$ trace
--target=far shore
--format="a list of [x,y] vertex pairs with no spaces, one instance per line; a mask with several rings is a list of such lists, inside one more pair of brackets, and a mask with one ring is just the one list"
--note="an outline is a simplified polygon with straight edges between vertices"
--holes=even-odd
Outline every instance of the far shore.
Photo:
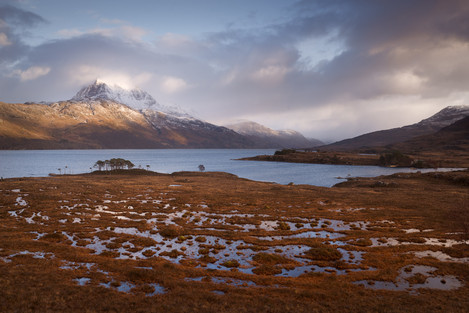
[[407,155],[394,151],[393,152],[378,154],[347,152],[325,151],[319,151],[307,152],[291,149],[278,150],[272,155],[261,155],[239,159],[239,160],[258,161],[283,162],[296,163],[319,164],[342,165],[373,166],[413,168],[469,168],[469,156],[462,154],[433,154]]

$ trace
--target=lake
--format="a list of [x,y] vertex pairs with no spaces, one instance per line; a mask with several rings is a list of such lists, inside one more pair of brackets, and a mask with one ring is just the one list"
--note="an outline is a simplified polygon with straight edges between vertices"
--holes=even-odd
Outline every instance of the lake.
[[180,171],[197,171],[200,164],[205,166],[206,171],[221,171],[231,173],[241,177],[259,181],[274,182],[281,184],[287,184],[291,182],[298,184],[307,184],[328,187],[345,180],[336,177],[373,177],[383,175],[388,175],[398,172],[410,172],[418,170],[405,168],[389,168],[369,166],[328,165],[273,162],[247,161],[238,161],[233,159],[265,154],[273,154],[275,150],[271,149],[144,149],[140,150],[40,150],[0,151],[0,176],[4,178],[21,177],[39,177],[46,176],[50,173],[62,173],[73,174],[91,172],[96,161],[114,158],[122,158],[130,160],[138,167],[147,168],[148,164],[150,170],[163,173],[170,173]]

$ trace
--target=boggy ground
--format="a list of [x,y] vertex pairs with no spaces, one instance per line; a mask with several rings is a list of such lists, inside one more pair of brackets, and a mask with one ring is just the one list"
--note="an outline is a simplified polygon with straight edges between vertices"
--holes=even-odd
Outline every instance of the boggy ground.
[[469,171],[455,173],[401,174],[370,179],[354,179],[330,189],[305,185],[289,186],[249,181],[224,173],[176,173],[172,175],[93,175],[8,179],[0,182],[0,312],[90,312],[99,311],[124,312],[467,312],[469,308]]

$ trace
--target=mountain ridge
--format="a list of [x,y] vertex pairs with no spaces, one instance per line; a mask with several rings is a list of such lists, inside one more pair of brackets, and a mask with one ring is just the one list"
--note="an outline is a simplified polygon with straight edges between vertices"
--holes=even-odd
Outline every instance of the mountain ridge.
[[[192,121],[196,126],[188,127],[180,123],[159,123],[160,128],[156,128],[149,121],[150,117],[123,104],[106,100],[93,100],[88,102],[70,101],[62,101],[53,103],[49,105],[39,104],[12,104],[0,102],[0,149],[109,149],[174,148],[247,148],[253,146],[249,140],[231,130],[200,121]],[[160,120],[168,121],[167,115],[160,112],[152,111]]]
[[324,144],[318,140],[311,140],[306,138],[299,132],[292,130],[274,130],[258,123],[251,121],[242,121],[237,123],[225,125],[225,127],[233,130],[242,135],[246,136],[259,145],[266,148],[302,148],[321,145]]
[[[115,85],[111,86],[100,80],[96,80],[90,84],[81,88],[71,99],[66,101],[17,104],[0,103],[0,149],[58,149],[149,148],[276,148],[279,144],[273,145],[267,138],[256,140],[225,127],[212,124],[194,117],[178,107],[161,105],[148,93],[138,88],[125,89]],[[284,132],[292,136],[302,136],[298,132]]]
[[424,119],[417,123],[397,128],[376,131],[368,133],[355,137],[336,142],[328,145],[321,146],[320,149],[336,151],[355,151],[370,152],[392,146],[401,142],[404,142],[420,136],[429,135],[438,131],[444,127],[448,126],[461,119],[469,115],[469,106],[448,106],[428,118]]

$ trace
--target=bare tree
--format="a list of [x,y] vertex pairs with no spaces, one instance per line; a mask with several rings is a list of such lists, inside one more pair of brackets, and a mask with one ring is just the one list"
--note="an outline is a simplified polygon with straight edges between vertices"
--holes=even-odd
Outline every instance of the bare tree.
[[93,167],[98,168],[99,172],[100,171],[105,167],[105,162],[101,160],[98,160],[94,165]]

